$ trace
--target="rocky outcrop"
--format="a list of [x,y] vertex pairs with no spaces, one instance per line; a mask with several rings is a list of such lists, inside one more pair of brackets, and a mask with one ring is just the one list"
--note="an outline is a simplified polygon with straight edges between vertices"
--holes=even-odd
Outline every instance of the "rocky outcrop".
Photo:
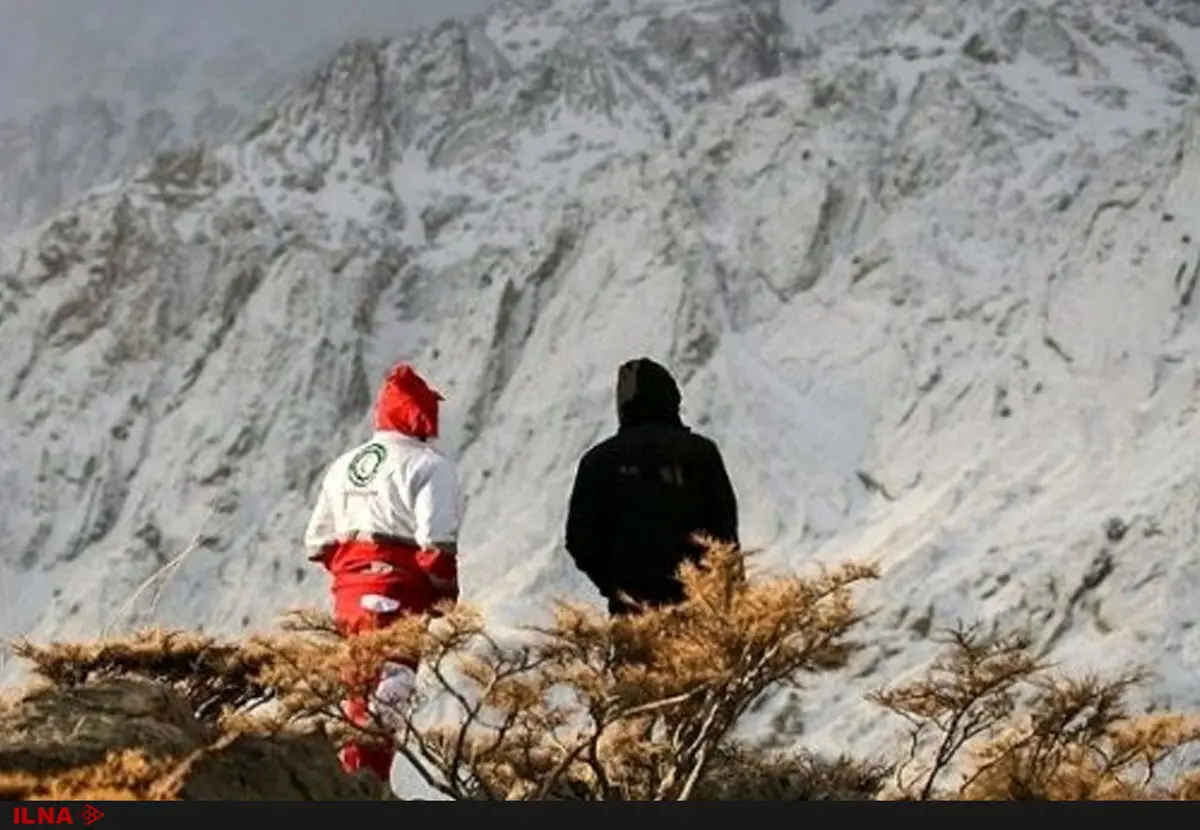
[[71,687],[44,686],[0,708],[0,799],[55,799],[112,798],[202,800],[359,800],[373,798],[379,789],[342,773],[332,745],[323,735],[286,732],[270,735],[221,735],[196,719],[182,699],[168,687],[143,680],[120,678]]

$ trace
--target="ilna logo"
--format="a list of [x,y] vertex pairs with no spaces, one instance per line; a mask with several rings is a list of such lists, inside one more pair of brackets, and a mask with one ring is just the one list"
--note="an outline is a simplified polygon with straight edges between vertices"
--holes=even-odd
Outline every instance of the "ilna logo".
[[[13,807],[13,823],[17,825],[60,824],[74,825],[74,820],[68,807]],[[83,806],[79,811],[79,818],[85,826],[92,824],[104,815],[101,811],[89,804]]]

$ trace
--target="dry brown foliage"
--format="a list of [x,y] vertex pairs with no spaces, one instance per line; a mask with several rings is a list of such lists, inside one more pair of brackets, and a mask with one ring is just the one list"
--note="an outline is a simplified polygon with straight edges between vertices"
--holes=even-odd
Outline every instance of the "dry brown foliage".
[[850,800],[874,800],[885,785],[890,769],[886,764],[861,761],[847,757],[827,760],[801,752],[764,752],[756,748],[722,746],[718,751],[707,774],[701,778],[693,795],[694,800],[770,801]]
[[[732,727],[755,699],[774,686],[799,684],[806,674],[839,668],[856,649],[848,635],[861,618],[850,599],[853,586],[876,575],[871,567],[849,565],[813,574],[747,582],[743,554],[733,547],[712,543],[703,564],[680,571],[690,598],[682,604],[615,620],[580,606],[560,605],[550,627],[526,630],[504,643],[485,630],[481,617],[467,608],[444,609],[435,621],[411,617],[383,630],[344,639],[324,616],[299,612],[286,621],[287,634],[231,644],[193,634],[156,631],[92,644],[17,645],[17,651],[44,679],[66,686],[131,674],[174,686],[201,719],[226,731],[247,718],[279,728],[316,723],[339,739],[391,741],[429,784],[454,799],[686,800],[717,792],[702,785],[714,764],[745,779],[754,765],[746,753],[723,748]],[[366,669],[390,658],[420,656],[426,682],[403,711],[381,712],[364,728],[347,722],[339,704],[347,696],[369,694],[374,683]],[[812,759],[793,758],[791,792],[798,799],[826,780],[858,798],[871,787],[871,769],[857,773],[847,761],[824,765]],[[784,760],[765,759],[759,764],[765,776],[786,776]]]
[[265,702],[274,696],[275,690],[258,679],[275,657],[256,640],[245,643],[224,643],[194,632],[148,629],[125,636],[83,643],[56,643],[42,647],[24,640],[13,643],[13,654],[32,663],[37,676],[60,686],[69,687],[112,676],[136,676],[171,685],[202,719],[230,710]]
[[[771,754],[732,742],[733,727],[754,701],[773,688],[802,686],[807,675],[840,669],[858,647],[850,636],[863,617],[851,599],[856,585],[877,576],[873,568],[855,564],[798,575],[747,580],[743,553],[712,542],[704,563],[681,570],[689,598],[680,605],[614,619],[585,608],[560,604],[552,624],[500,638],[469,607],[443,608],[432,618],[409,618],[383,630],[345,639],[326,616],[300,611],[286,618],[283,633],[230,644],[190,633],[153,631],[91,644],[18,645],[15,651],[56,688],[82,688],[124,677],[141,677],[175,689],[210,738],[197,754],[139,755],[136,745],[54,775],[0,781],[21,793],[112,793],[114,798],[191,797],[170,782],[219,756],[218,743],[313,730],[333,738],[391,742],[429,785],[455,800],[555,800],[1080,799],[1200,798],[1200,773],[1161,769],[1200,736],[1198,720],[1180,715],[1131,714],[1125,696],[1138,677],[1071,680],[1051,671],[1020,637],[982,636],[972,628],[948,633],[945,652],[921,679],[872,694],[869,699],[911,723],[910,751],[897,763],[825,760],[802,754]],[[351,725],[342,714],[341,700],[373,691],[371,668],[393,658],[420,658],[422,682],[404,710],[377,712],[367,726]]]
[[[1028,642],[1019,636],[982,635],[977,628],[960,628],[946,633],[946,650],[921,680],[874,693],[869,698],[910,722],[910,751],[895,773],[894,796],[907,799],[1030,800],[1112,800],[1193,799],[1198,792],[1196,775],[1178,774],[1165,782],[1159,774],[1164,761],[1180,758],[1184,750],[1200,742],[1200,716],[1177,714],[1135,714],[1130,711],[1126,696],[1144,677],[1138,672],[1108,680],[1064,677],[1032,653]],[[959,783],[949,787],[942,784],[955,767],[961,768]]]
[[0,800],[178,800],[181,781],[180,768],[191,761],[190,757],[184,760],[153,758],[139,750],[125,750],[111,753],[101,762],[74,768],[55,775],[36,775],[24,772],[0,773]]
[[613,620],[581,607],[560,605],[553,625],[516,644],[499,644],[472,615],[452,613],[430,629],[422,650],[437,690],[449,694],[460,710],[443,726],[421,728],[411,714],[404,715],[407,734],[415,739],[399,747],[430,784],[454,798],[537,800],[555,797],[589,800],[688,800],[737,720],[764,691],[781,684],[798,685],[805,674],[839,668],[854,650],[848,634],[861,619],[849,596],[854,584],[874,577],[873,569],[853,564],[807,577],[788,576],[748,584],[740,551],[713,543],[703,566],[686,566],[680,571],[689,599],[677,606]]

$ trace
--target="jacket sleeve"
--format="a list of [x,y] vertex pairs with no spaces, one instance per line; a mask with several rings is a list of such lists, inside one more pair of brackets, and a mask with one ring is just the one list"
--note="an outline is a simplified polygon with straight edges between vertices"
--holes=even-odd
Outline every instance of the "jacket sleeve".
[[720,451],[714,443],[710,443],[710,451],[708,460],[707,491],[709,530],[712,535],[718,538],[739,545],[738,511],[737,498]]
[[328,472],[322,479],[318,492],[316,503],[304,533],[304,543],[309,559],[316,562],[324,562],[329,546],[336,541],[336,531],[333,505],[329,491],[328,480]]
[[439,456],[431,456],[414,477],[412,495],[413,513],[415,521],[415,541],[424,549],[435,543],[453,544],[457,541],[459,529],[459,500],[460,496],[456,469],[449,459]]
[[569,500],[565,534],[566,549],[579,570],[589,578],[604,597],[612,599],[612,591],[604,535],[604,501],[602,474],[593,455],[585,454],[578,466]]
[[416,541],[421,548],[416,557],[416,563],[441,599],[457,602],[459,595],[457,544],[460,516],[460,494],[455,466],[450,460],[441,456],[432,456],[415,477],[412,501],[414,509]]

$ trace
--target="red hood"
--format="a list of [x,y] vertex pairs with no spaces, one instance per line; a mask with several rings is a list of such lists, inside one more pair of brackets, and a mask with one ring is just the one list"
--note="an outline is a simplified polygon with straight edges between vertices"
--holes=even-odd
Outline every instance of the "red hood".
[[409,364],[399,363],[391,370],[378,395],[375,412],[375,430],[380,431],[393,431],[422,440],[438,437],[439,401],[444,399],[442,395],[428,385]]

